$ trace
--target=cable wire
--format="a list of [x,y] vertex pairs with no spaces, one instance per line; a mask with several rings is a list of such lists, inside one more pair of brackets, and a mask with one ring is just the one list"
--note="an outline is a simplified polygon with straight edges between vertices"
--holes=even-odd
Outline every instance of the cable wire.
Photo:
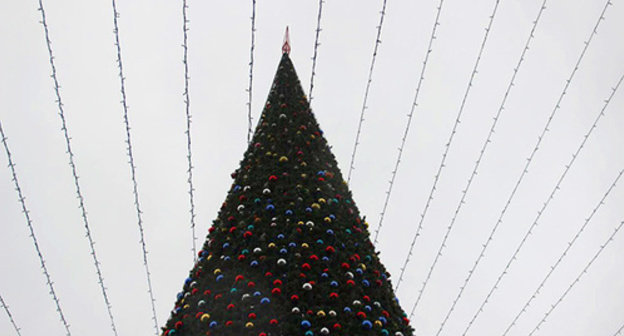
[[248,109],[248,124],[247,141],[249,145],[251,143],[252,129],[252,125],[253,121],[252,116],[252,94],[253,72],[254,59],[255,41],[255,30],[256,4],[256,0],[252,0],[252,5],[251,28],[251,42],[250,51],[249,74],[249,80],[247,92],[248,92],[248,101],[247,105]]
[[[510,267],[529,236],[538,224],[539,220],[553,198],[556,192],[560,189],[560,185],[583,148],[588,138],[596,127],[598,122],[602,117],[611,100],[623,78],[620,79],[602,108],[574,154],[570,162],[566,165],[564,170],[557,182],[554,188],[538,213],[534,221],[531,225],[502,272],[498,277],[495,283],[464,331],[463,335],[465,335],[481,312],[500,283],[502,279],[507,273]],[[559,107],[566,92],[591,40],[595,34],[599,24],[604,18],[604,13],[610,3],[608,1],[589,39],[586,43],[580,58],[578,60],[570,77],[567,81],[564,89],[555,107],[552,112],[544,129],[538,139],[538,142],[526,164],[520,178],[516,184],[508,201],[488,238],[490,241],[498,226],[502,222],[502,218],[523,177],[528,171],[528,167],[542,140],[555,113]]]
[[[411,125],[411,123],[415,109],[418,105],[418,99],[424,78],[424,74],[428,63],[429,57],[433,49],[433,40],[436,39],[436,35],[437,28],[440,24],[439,19],[444,0],[440,0],[439,4],[437,7],[435,19],[429,41],[427,49],[421,70],[413,102],[409,113],[407,116],[408,118],[401,141],[401,145],[398,149],[398,154],[386,194],[379,221],[375,232],[373,244],[377,244],[379,233],[383,223],[396,176],[401,160],[404,148]],[[398,283],[400,283],[402,279],[403,269],[399,278]]]
[[189,187],[190,217],[192,236],[192,246],[193,260],[197,261],[197,252],[196,243],[197,239],[195,230],[196,226],[195,219],[196,218],[194,197],[193,174],[192,154],[191,123],[189,88],[189,78],[190,80],[188,64],[188,46],[187,42],[188,38],[187,34],[189,30],[188,25],[189,21],[187,17],[187,12],[188,6],[186,0],[183,0],[182,14],[183,16],[183,46],[184,82],[184,90],[183,94],[185,106],[186,124],[187,154],[187,172],[188,176],[187,181]]
[[0,296],[0,303],[7,314],[11,323],[15,330],[17,334],[17,335],[21,336],[20,328],[17,325],[9,309],[8,305],[6,305],[1,295]]
[[[476,74],[484,49],[490,33],[494,18],[495,18],[500,0],[496,0],[494,7],[487,26],[485,29],[485,33],[474,65],[457,115],[449,138],[445,145],[445,149],[436,173],[434,177],[434,181],[419,221],[418,228],[403,265],[401,269],[401,273],[395,291],[399,289],[403,276],[411,257],[416,240],[420,235],[430,204],[433,199],[442,170],[445,166],[446,159],[461,119],[468,96],[473,85],[474,78]],[[410,316],[413,316],[414,311],[420,300],[425,287],[428,280],[426,280],[420,290],[416,301],[411,312]]]
[[[101,264],[97,257],[94,245],[96,245],[92,237],[87,215],[85,203],[79,183],[79,178],[76,165],[74,159],[74,154],[72,150],[70,138],[65,116],[60,92],[60,88],[53,54],[45,12],[43,5],[42,0],[39,0],[39,10],[42,18],[41,23],[43,25],[49,57],[49,61],[52,73],[51,77],[54,83],[54,90],[62,126],[61,129],[63,131],[66,147],[66,152],[69,157],[69,164],[71,168],[76,194],[79,201],[79,206],[83,223],[85,228],[87,238],[90,248],[90,253],[92,256],[103,298],[105,302],[113,333],[117,336],[117,332],[112,312],[112,307],[109,300],[102,273],[100,266]],[[68,336],[69,332],[68,326],[62,317]]]
[[617,336],[621,335],[624,330],[624,323],[616,332],[613,336]]
[[548,317],[565,298],[569,293],[574,286],[579,282],[582,276],[588,272],[588,270],[591,266],[604,250],[608,245],[612,241],[613,241],[615,236],[624,224],[623,220],[609,237],[605,242],[605,243],[601,245],[596,253],[589,262],[570,285],[568,287],[555,303],[551,305],[551,308],[546,312],[544,316],[540,321],[529,334],[529,336],[533,335],[540,327],[544,323]]
[[548,272],[542,281],[512,321],[508,326],[502,335],[507,335],[509,332],[517,322],[520,317],[527,309],[532,301],[537,297],[547,281],[566,256],[571,248],[585,229],[588,224],[603,204],[610,193],[624,172],[623,168],[619,173],[599,202],[593,209],[588,218],[586,218],[583,224],[570,242],[568,242],[565,249],[553,266],[551,266]]
[[133,187],[134,203],[136,211],[140,236],[140,242],[142,250],[144,267],[145,269],[153,317],[154,326],[156,335],[159,334],[158,324],[156,315],[155,302],[148,262],[147,254],[148,254],[145,241],[142,214],[140,206],[137,181],[136,176],[136,168],[133,155],[130,128],[128,116],[128,110],[127,97],[125,89],[125,78],[123,72],[123,67],[118,24],[119,12],[118,12],[115,0],[112,0],[114,31],[115,42],[117,57],[118,73],[120,80],[120,89],[122,98],[121,102],[123,109],[123,115],[126,134],[127,154],[129,158],[129,163],[131,170],[131,178]]
[[[505,92],[501,103],[493,120],[493,122],[486,139],[482,146],[478,159],[465,187],[462,192],[462,196],[451,222],[452,227],[463,204],[465,204],[464,200],[472,183],[474,178],[477,174],[477,172],[485,152],[492,140],[498,122],[501,117],[506,102],[512,89],[515,85],[515,79],[524,61],[531,42],[534,37],[535,32],[543,12],[546,8],[546,0],[544,0],[541,5],[539,11],[531,29],[529,36],[523,48],[517,64],[513,70],[513,74]],[[450,316],[454,310],[458,301],[460,300],[465,288],[470,280],[483,255],[482,251],[473,266],[461,287],[439,328],[435,336],[440,335],[446,324]],[[491,240],[489,240],[482,246],[486,249]],[[432,267],[436,265],[434,263]]]
[[379,24],[377,27],[377,33],[374,48],[365,91],[363,101],[360,117],[353,149],[351,156],[351,160],[348,173],[347,184],[349,184],[351,179],[352,172],[354,168],[354,164],[357,150],[359,144],[359,140],[364,119],[365,110],[368,108],[367,103],[370,87],[372,80],[372,76],[377,56],[378,48],[381,42],[381,32],[384,20],[387,0],[383,0],[383,1]]
[[324,0],[319,0],[318,12],[317,21],[316,33],[315,37],[314,52],[312,59],[313,63],[312,64],[311,78],[310,80],[309,101],[311,102],[313,98],[312,93],[313,93],[315,72],[318,52],[318,46],[320,45],[319,41],[319,37],[321,30],[321,26],[320,28],[321,23],[322,11]]

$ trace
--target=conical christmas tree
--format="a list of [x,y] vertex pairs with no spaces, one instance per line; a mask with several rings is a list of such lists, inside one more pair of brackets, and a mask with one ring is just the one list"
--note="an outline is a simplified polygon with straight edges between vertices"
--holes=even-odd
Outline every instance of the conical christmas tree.
[[267,101],[251,142],[238,169],[232,175],[234,181],[195,264],[178,295],[172,314],[163,331],[165,336],[242,335],[256,336],[335,335],[412,335],[412,329],[392,290],[388,274],[379,259],[369,238],[368,225],[361,217],[327,143],[311,111],[285,46],[283,54]]

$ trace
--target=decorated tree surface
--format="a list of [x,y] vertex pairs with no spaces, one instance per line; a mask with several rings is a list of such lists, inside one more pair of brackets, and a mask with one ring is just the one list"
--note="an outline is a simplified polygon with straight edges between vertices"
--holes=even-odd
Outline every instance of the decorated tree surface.
[[234,180],[195,264],[177,297],[174,309],[162,333],[167,336],[236,335],[272,336],[319,335],[412,335],[412,329],[393,292],[388,273],[381,263],[369,238],[368,225],[361,217],[321,130],[312,113],[288,54],[288,50],[284,50],[269,96],[251,142],[238,169],[231,175]]

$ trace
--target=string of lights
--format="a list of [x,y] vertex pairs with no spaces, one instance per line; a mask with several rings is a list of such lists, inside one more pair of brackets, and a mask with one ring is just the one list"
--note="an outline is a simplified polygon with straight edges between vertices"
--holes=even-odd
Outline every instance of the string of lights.
[[310,103],[313,98],[314,79],[316,72],[316,67],[319,43],[319,38],[321,30],[321,25],[322,11],[324,0],[319,0],[317,20],[317,26],[315,32],[316,32],[315,36],[314,51],[312,59],[312,67],[310,83],[309,98]]
[[1,295],[0,296],[0,303],[8,316],[10,321],[16,332],[18,336],[21,336],[21,330],[17,325],[9,309],[9,307],[5,302]]
[[[401,139],[401,143],[398,149],[398,153],[389,183],[382,209],[377,227],[375,231],[373,244],[377,244],[379,233],[383,225],[383,222],[398,170],[401,160],[404,148],[411,125],[411,123],[415,110],[418,105],[418,100],[428,62],[430,55],[433,50],[433,42],[436,38],[437,29],[440,24],[439,20],[444,0],[441,0],[436,8],[436,14],[434,23],[432,29],[421,70],[413,102],[411,107],[403,134]],[[401,269],[401,274],[398,279],[396,290],[403,278],[404,269]],[[410,249],[410,256],[411,254],[411,247]],[[414,243],[412,242],[412,247]]]
[[255,29],[256,7],[256,0],[252,0],[251,32],[250,58],[249,67],[249,81],[247,90],[248,96],[248,100],[247,104],[248,110],[248,125],[247,140],[248,144],[251,143],[252,129],[253,120],[252,117],[252,94],[253,72],[254,59],[255,41],[255,35],[256,27]]
[[[398,152],[398,154],[389,184],[384,203],[380,216],[379,222],[375,231],[374,242],[376,244],[378,238],[379,232],[381,229],[392,190],[401,159],[404,147],[411,124],[412,119],[415,109],[418,105],[418,99],[429,57],[433,49],[433,40],[436,39],[436,33],[437,29],[440,24],[439,20],[444,0],[441,0],[437,7],[435,19],[428,45],[427,50],[419,78],[414,99],[408,118],[406,126]],[[408,259],[411,258],[414,245],[422,227],[422,220],[411,243],[408,254]],[[395,291],[397,291],[403,279],[406,268],[406,264],[401,267]],[[429,200],[426,205],[426,209],[429,205]]]
[[131,170],[131,177],[133,188],[134,203],[136,210],[138,224],[140,236],[140,242],[142,251],[144,268],[145,269],[153,317],[154,326],[156,335],[159,334],[158,324],[156,315],[155,302],[148,262],[146,245],[144,233],[142,214],[140,206],[137,181],[136,176],[136,167],[134,162],[128,113],[127,97],[125,87],[125,78],[123,72],[123,67],[119,33],[118,19],[120,15],[117,9],[115,0],[112,1],[115,44],[117,57],[118,73],[120,80],[120,89],[122,98],[121,102],[123,109],[123,115],[126,134],[127,154],[129,158],[129,163]]
[[[30,212],[27,207],[17,175],[11,152],[8,147],[7,138],[2,127],[2,123],[0,121],[0,135],[8,161],[8,166],[11,172],[13,182],[18,195],[18,199],[22,208],[26,221],[37,255],[38,255],[42,271],[46,279],[46,283],[49,288],[49,293],[56,306],[56,309],[66,331],[67,335],[71,335],[68,323],[61,308],[59,299],[54,288],[52,280],[39,246],[39,243],[34,232],[33,223],[30,217]],[[20,330],[14,320],[8,306],[5,303],[1,295],[0,297],[0,303],[1,303],[18,335],[21,335]]]
[[553,189],[544,203],[540,210],[538,210],[537,215],[535,219],[521,240],[520,243],[507,263],[504,269],[499,275],[495,283],[486,296],[485,300],[481,303],[480,307],[470,321],[463,334],[465,335],[490,299],[494,291],[499,288],[499,284],[508,272],[510,267],[517,258],[518,254],[533,231],[538,224],[541,217],[554,197],[556,193],[560,188],[563,181],[584,147],[586,142],[592,133],[596,128],[598,123],[604,115],[604,113],[621,82],[623,77],[621,77],[616,86],[612,91],[608,99],[606,99],[604,104],[590,128],[588,132],[584,136],[579,146],[573,154],[571,160],[565,166],[564,170],[555,185]]
[[[490,129],[485,141],[482,145],[478,159],[465,187],[462,192],[462,196],[458,204],[451,222],[452,227],[462,206],[465,202],[465,198],[481,163],[483,156],[492,140],[496,127],[504,109],[506,101],[510,94],[511,90],[515,85],[515,79],[524,61],[531,42],[533,38],[538,24],[546,7],[546,0],[544,0],[540,7],[536,18],[533,22],[529,35],[520,55],[518,62],[514,68],[510,81],[503,96],[502,101],[493,119],[493,123]],[[488,239],[485,243],[481,252],[460,288],[458,293],[454,299],[452,304],[445,316],[436,334],[440,335],[456,306],[458,301],[460,300],[466,287],[471,279],[484,254],[484,253],[492,239]],[[433,270],[430,267],[430,272]]]
[[[500,0],[496,0],[492,13],[489,17],[489,21],[482,41],[464,94],[448,140],[445,144],[445,149],[443,153],[441,161],[434,177],[434,181],[419,221],[418,228],[403,265],[401,269],[401,274],[399,278],[402,281],[403,274],[409,263],[415,242],[419,236],[431,202],[434,198],[434,194],[437,189],[437,184],[441,176],[443,168],[445,167],[446,160],[458,127],[461,121],[461,117],[469,94],[472,87],[483,52],[486,44],[499,6]],[[422,297],[425,287],[428,282],[428,278],[423,283],[416,301],[409,316],[413,316],[415,310]],[[397,282],[396,290],[398,290],[401,281]],[[440,254],[436,255],[437,260]]]
[[357,150],[358,148],[365,112],[367,108],[367,102],[370,88],[372,80],[372,76],[374,69],[379,46],[381,42],[381,33],[385,15],[386,11],[386,6],[387,0],[384,0],[382,6],[380,13],[380,19],[379,23],[377,27],[377,33],[374,48],[365,91],[363,101],[360,117],[353,149],[351,156],[351,161],[349,167],[347,182],[349,185],[351,178],[352,172],[354,168],[354,164]]
[[595,261],[605,249],[609,244],[609,243],[613,241],[615,236],[624,224],[623,220],[616,228],[612,234],[608,238],[599,248],[596,253],[576,278],[572,281],[568,287],[564,292],[555,302],[545,314],[543,317],[528,335],[531,336],[537,331],[538,331],[541,325],[546,322],[546,320],[550,315],[566,297],[574,286],[579,282],[583,275],[587,273],[589,269]]
[[[39,0],[39,7],[38,9],[41,14],[42,20],[40,21],[44,29],[45,39],[49,57],[49,61],[51,68],[51,75],[54,85],[54,90],[56,97],[56,101],[62,126],[61,129],[64,136],[66,147],[66,152],[69,157],[69,163],[72,173],[74,184],[82,219],[85,229],[87,238],[90,248],[90,253],[92,256],[102,294],[106,305],[109,318],[111,323],[111,328],[116,336],[117,332],[112,312],[112,307],[109,300],[102,273],[95,249],[95,243],[92,237],[87,215],[84,197],[81,190],[79,182],[79,178],[72,148],[64,111],[64,106],[61,98],[60,89],[60,85],[58,79],[49,33],[49,29],[42,0]],[[70,334],[68,325],[62,317],[68,336]],[[57,304],[57,309],[61,314],[60,308]]]
[[[493,22],[497,12],[498,6],[500,1],[498,0],[496,2],[487,27],[486,26],[484,37],[464,95],[449,139],[445,146],[445,150],[436,176],[441,175],[449,150],[461,118],[467,99],[469,92],[473,85],[473,81],[477,71]],[[430,267],[427,275],[420,289],[416,300],[412,308],[410,316],[412,317],[421,299],[428,284],[434,269],[439,259],[442,255],[442,251],[446,245],[447,240],[454,225],[458,214],[462,206],[465,202],[465,198],[476,172],[472,172],[475,173],[469,178],[467,187],[462,192],[462,196],[458,206],[444,236],[433,262]],[[434,188],[433,188],[430,195],[432,196],[439,178],[435,178]],[[482,156],[480,156],[475,169],[477,169]],[[421,218],[425,218],[424,214]]]
[[550,267],[548,272],[542,281],[530,297],[505,330],[503,336],[508,334],[511,329],[515,326],[522,314],[525,313],[531,303],[540,293],[545,284],[568,253],[588,224],[604,203],[606,199],[624,172],[624,170],[621,170],[617,176],[596,206],[594,208],[579,230],[570,242],[568,242],[565,249],[553,266]]
[[188,45],[187,43],[189,30],[188,25],[189,21],[187,17],[187,12],[188,6],[186,0],[183,0],[182,12],[183,18],[183,46],[184,82],[184,90],[183,94],[185,106],[186,124],[187,156],[187,181],[189,188],[190,216],[192,236],[192,247],[193,259],[197,260],[197,252],[196,243],[197,239],[196,234],[196,224],[195,220],[196,216],[194,199],[193,172],[192,156],[191,121],[189,87],[189,78],[190,80],[188,62]]
[[2,307],[7,314],[8,318],[9,316],[9,321],[11,321],[11,324],[15,330],[18,336],[21,336],[22,334],[16,324],[14,318],[13,320],[13,315],[11,315],[11,311],[9,310],[9,306],[7,306],[2,297],[2,295],[0,295],[0,304],[2,304]]

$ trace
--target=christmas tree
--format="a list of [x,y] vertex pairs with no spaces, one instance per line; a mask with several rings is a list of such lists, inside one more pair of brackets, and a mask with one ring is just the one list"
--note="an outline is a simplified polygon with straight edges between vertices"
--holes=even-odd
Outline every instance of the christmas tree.
[[290,47],[286,44],[266,103],[251,142],[238,169],[231,175],[234,181],[193,267],[185,281],[162,335],[168,336],[233,335],[265,336],[360,335],[412,335],[413,331],[393,292],[388,273],[381,263],[369,238],[368,223],[361,217],[336,161],[310,108],[289,56]]

